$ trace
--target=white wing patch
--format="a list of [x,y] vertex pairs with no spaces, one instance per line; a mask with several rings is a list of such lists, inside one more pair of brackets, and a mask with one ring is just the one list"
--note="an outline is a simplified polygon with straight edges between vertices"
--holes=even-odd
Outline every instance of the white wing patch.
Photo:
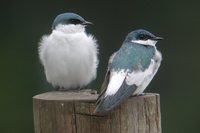
[[108,85],[107,89],[105,93],[105,96],[110,95],[114,95],[118,90],[121,86],[126,77],[127,73],[127,71],[123,70],[119,71],[118,72],[116,71],[112,71],[110,75],[110,81]]

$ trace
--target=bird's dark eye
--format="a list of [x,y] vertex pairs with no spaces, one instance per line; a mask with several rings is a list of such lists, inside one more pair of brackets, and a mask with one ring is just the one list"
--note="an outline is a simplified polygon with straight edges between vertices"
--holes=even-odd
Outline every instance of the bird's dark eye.
[[70,22],[73,24],[80,24],[82,22],[80,20],[76,19],[70,19]]
[[146,35],[142,34],[141,33],[138,37],[139,40],[148,40],[150,38]]

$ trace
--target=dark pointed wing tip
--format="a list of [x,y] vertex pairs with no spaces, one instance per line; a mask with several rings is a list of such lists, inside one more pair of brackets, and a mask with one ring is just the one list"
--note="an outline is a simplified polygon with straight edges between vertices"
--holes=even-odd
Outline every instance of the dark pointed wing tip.
[[95,108],[93,112],[93,114],[99,116],[103,116],[107,115],[109,111],[105,110],[102,106],[102,101],[103,103],[102,99],[99,99],[98,103],[97,103]]
[[97,108],[95,108],[94,112],[93,110],[93,115],[100,116],[104,116],[108,115],[108,112],[104,112],[103,110],[103,112],[101,111]]

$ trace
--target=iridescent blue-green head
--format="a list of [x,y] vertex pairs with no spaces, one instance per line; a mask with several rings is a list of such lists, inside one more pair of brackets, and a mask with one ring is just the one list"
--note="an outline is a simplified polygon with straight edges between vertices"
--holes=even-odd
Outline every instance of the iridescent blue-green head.
[[79,15],[74,13],[65,13],[58,15],[54,20],[54,21],[52,25],[52,29],[55,29],[59,24],[66,25],[70,24],[77,25],[85,25],[92,24],[91,22],[87,21]]
[[154,45],[158,42],[157,41],[164,39],[162,37],[158,37],[148,31],[147,31],[143,29],[138,29],[140,30],[135,30],[129,33],[126,38],[125,41],[126,42],[139,43],[137,44],[147,45],[156,46]]

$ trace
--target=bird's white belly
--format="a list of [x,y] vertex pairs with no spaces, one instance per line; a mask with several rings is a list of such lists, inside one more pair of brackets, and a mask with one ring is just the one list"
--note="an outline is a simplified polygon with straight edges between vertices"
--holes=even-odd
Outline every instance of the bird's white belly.
[[135,92],[134,91],[133,95],[139,95],[143,93],[143,92],[149,84],[153,78],[155,74],[151,73],[153,74],[151,74],[144,78],[144,79],[141,85],[139,85]]
[[143,93],[143,92],[149,84],[157,72],[159,67],[161,63],[162,57],[159,51],[157,51],[155,56],[154,59],[151,60],[151,64],[150,64],[149,68],[148,68],[144,71],[142,75],[143,75],[143,78],[141,78],[141,82],[140,82],[137,84],[136,84],[138,87],[133,94],[134,95],[138,95]]
[[93,80],[94,80],[96,76],[97,60],[97,50],[95,42],[91,37],[85,36],[80,34],[78,37],[76,34],[76,38],[63,37],[57,38],[53,36],[49,36],[52,38],[50,38],[51,44],[46,45],[45,48],[41,49],[41,53],[43,53],[43,59],[41,59],[44,66],[47,80],[49,82],[54,86],[62,87],[66,89],[75,89],[78,87],[82,87],[88,84]]

